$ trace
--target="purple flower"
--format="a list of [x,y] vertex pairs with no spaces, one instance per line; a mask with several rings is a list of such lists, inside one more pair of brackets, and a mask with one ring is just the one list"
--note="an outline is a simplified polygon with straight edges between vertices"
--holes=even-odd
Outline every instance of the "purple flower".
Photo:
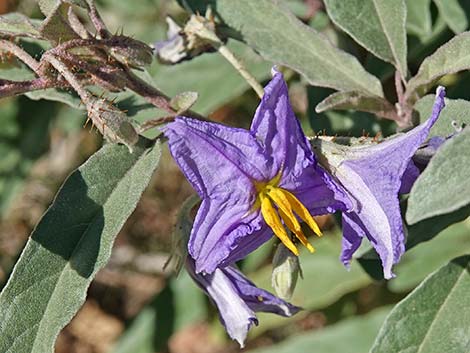
[[253,324],[257,325],[258,321],[255,312],[268,312],[287,317],[294,315],[301,309],[280,299],[268,292],[257,287],[233,266],[228,266],[222,269],[217,269],[211,274],[196,274],[194,260],[188,256],[186,262],[186,268],[193,279],[206,293],[217,307],[219,312],[220,319],[230,337],[238,342],[242,348],[249,330]]
[[300,242],[313,252],[313,248],[308,242],[299,225],[299,218],[306,222],[317,235],[321,233],[311,214],[322,214],[350,208],[351,204],[347,196],[316,163],[314,156],[289,103],[287,87],[280,73],[276,73],[265,89],[265,93],[257,110],[250,130],[229,127],[219,124],[180,117],[165,127],[164,131],[169,140],[170,150],[175,160],[189,181],[202,199],[189,240],[189,253],[195,259],[196,271],[211,273],[218,267],[226,266],[244,257],[269,239],[273,233],[296,255],[298,250],[285,228],[289,228]]
[[404,250],[404,232],[398,197],[399,191],[407,191],[419,174],[418,167],[409,163],[417,150],[424,141],[444,106],[445,88],[439,87],[436,94],[436,99],[431,116],[426,122],[407,132],[386,140],[378,144],[362,146],[341,146],[327,141],[313,140],[314,150],[319,151],[319,157],[325,168],[331,172],[356,203],[355,208],[350,212],[343,212],[343,237],[341,261],[348,267],[353,254],[358,249],[364,236],[368,238],[379,255],[382,261],[384,277],[388,279],[394,276],[392,272],[392,265],[397,263]]

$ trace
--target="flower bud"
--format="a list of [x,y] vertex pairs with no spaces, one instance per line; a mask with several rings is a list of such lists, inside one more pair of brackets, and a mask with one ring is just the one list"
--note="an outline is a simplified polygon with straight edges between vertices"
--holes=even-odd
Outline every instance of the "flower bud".
[[272,279],[272,286],[277,294],[281,299],[288,300],[292,297],[297,281],[300,272],[301,275],[301,270],[298,256],[295,255],[282,244],[279,244],[274,255],[272,263],[273,267],[271,281]]
[[108,141],[116,143],[122,143],[126,145],[132,153],[132,148],[138,141],[139,137],[135,129],[126,114],[104,99],[94,97],[90,97],[87,103],[87,109],[89,117],[92,119],[93,123]]
[[142,42],[128,37],[122,36],[115,36],[113,39],[113,43],[110,44],[111,48],[110,50],[113,57],[120,62],[131,67],[142,67],[151,64],[153,59],[153,51],[149,46]]

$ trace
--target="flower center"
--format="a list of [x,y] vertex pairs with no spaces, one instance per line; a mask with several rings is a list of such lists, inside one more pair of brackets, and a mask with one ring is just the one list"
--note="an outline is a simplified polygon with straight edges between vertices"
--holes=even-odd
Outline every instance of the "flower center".
[[317,224],[307,209],[293,194],[286,190],[276,186],[278,179],[277,177],[267,184],[256,183],[255,185],[258,195],[256,206],[261,208],[262,215],[268,226],[272,229],[274,233],[289,250],[296,255],[300,255],[298,249],[285,229],[286,226],[295,236],[310,252],[314,252],[314,248],[308,241],[302,230],[299,222],[297,216],[305,222],[312,230],[316,235],[321,236],[322,234]]

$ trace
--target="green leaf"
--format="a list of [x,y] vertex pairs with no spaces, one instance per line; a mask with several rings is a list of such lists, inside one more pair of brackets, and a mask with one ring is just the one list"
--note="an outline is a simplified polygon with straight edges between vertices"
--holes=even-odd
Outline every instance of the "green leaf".
[[19,81],[34,79],[35,75],[27,66],[23,64],[19,64],[18,66],[9,65],[3,66],[5,67],[0,67],[0,79],[4,79],[8,80]]
[[[352,265],[350,271],[346,270],[339,260],[339,255],[341,238],[340,234],[327,234],[323,237],[312,242],[317,251],[313,254],[306,252],[301,253],[300,262],[304,279],[299,279],[292,298],[290,302],[307,310],[316,310],[327,306],[333,303],[346,294],[361,288],[370,283],[368,276],[357,266]],[[252,330],[256,336],[268,329],[284,324],[290,320],[297,319],[303,314],[298,313],[295,317],[288,319],[270,314],[258,313],[260,325]],[[268,265],[249,277],[260,287],[272,291],[271,280],[272,265]]]
[[325,0],[325,4],[329,15],[333,22],[347,33],[362,46],[370,51],[378,57],[394,65],[404,78],[407,74],[407,49],[405,23],[406,21],[406,8],[404,0],[355,0],[351,1],[333,0]]
[[31,19],[22,14],[18,13],[11,13],[0,16],[0,32],[5,35],[16,35],[27,36],[31,37],[36,38],[40,37],[39,28],[41,21]]
[[470,155],[470,128],[465,128],[462,132],[445,142],[432,159],[427,167],[414,184],[410,193],[406,215],[406,219],[409,224],[414,224],[421,220],[435,216],[452,212],[470,203]]
[[43,14],[47,16],[51,14],[53,12],[57,5],[57,3],[66,3],[72,5],[76,5],[80,7],[85,8],[87,7],[86,2],[86,0],[39,0],[38,2],[40,9]]
[[55,43],[62,43],[66,41],[79,38],[78,33],[77,35],[68,22],[68,11],[70,7],[69,3],[59,1],[53,9],[48,13],[47,18],[43,22],[40,29],[41,36]]
[[278,344],[264,348],[249,351],[253,353],[297,353],[301,352],[336,353],[362,353],[367,351],[371,346],[375,337],[390,308],[380,308],[366,315],[347,319],[331,326],[310,332],[294,335]]
[[456,259],[442,267],[431,275],[409,295],[394,308],[386,319],[370,352],[374,353],[395,352],[420,353],[467,353],[470,343],[470,328],[468,320],[470,316],[470,306],[468,300],[468,294],[470,290],[470,256],[465,256]]
[[[322,35],[300,21],[285,8],[279,1],[261,0],[256,1],[246,0],[219,0],[210,2],[213,7],[225,23],[239,32],[246,43],[258,52],[265,58],[277,64],[285,65],[304,75],[309,82],[313,85],[328,87],[343,91],[358,91],[383,97],[383,91],[379,80],[364,70],[356,58],[349,54],[336,48]],[[179,0],[185,5],[193,10],[201,10],[201,4],[207,7],[208,3],[195,0]]]
[[431,0],[406,0],[407,13],[406,20],[406,28],[408,33],[411,34],[416,35],[418,38],[423,39],[429,36],[432,32],[432,20],[431,15],[430,4]]
[[53,88],[48,89],[33,91],[29,92],[24,95],[33,100],[43,100],[41,99],[60,102],[68,105],[73,108],[85,110],[85,106],[81,102],[80,98],[76,94],[66,91]]
[[151,303],[144,308],[132,322],[118,341],[112,352],[115,353],[151,353],[164,349],[169,337],[175,332],[204,318],[206,314],[206,304],[203,292],[196,285],[185,271],[177,278],[172,279],[169,285],[160,293],[155,298]]
[[110,255],[114,239],[133,210],[155,169],[160,156],[160,144],[151,145],[148,140],[142,139],[131,155],[125,145],[107,144],[67,178],[51,206],[38,224],[19,259],[7,284],[0,295],[0,352],[27,352],[42,353],[53,352],[54,342],[59,332],[70,320],[84,302],[88,286],[98,270],[106,264]]
[[[432,128],[429,136],[439,136],[446,137],[455,133],[454,122],[457,126],[470,125],[470,114],[468,113],[470,110],[470,102],[462,99],[449,99],[445,98],[445,107],[441,113],[437,121]],[[419,122],[421,123],[427,120],[431,115],[435,97],[434,95],[427,95],[422,98],[415,104],[414,109],[418,115]]]
[[407,93],[408,97],[412,96],[414,91],[420,93],[422,91],[427,89],[427,85],[431,84],[443,76],[465,70],[470,69],[470,52],[468,49],[470,46],[470,32],[464,32],[443,45],[423,61],[416,75],[408,81],[407,88]]
[[373,113],[378,116],[392,120],[397,120],[398,116],[393,105],[389,103],[386,99],[376,96],[368,96],[356,91],[351,92],[337,92],[332,94],[326,98],[315,107],[315,112],[320,113],[329,110],[350,110],[348,109]]
[[423,280],[427,275],[454,258],[460,256],[470,253],[470,223],[468,219],[466,221],[453,225],[448,228],[432,241],[424,243],[410,251],[406,252],[395,269],[396,277],[389,281],[389,288],[395,292],[405,292],[411,290]]
[[460,5],[458,0],[434,0],[434,2],[437,6],[440,13],[451,30],[456,34],[458,34],[464,31],[468,28],[468,23],[465,11]]

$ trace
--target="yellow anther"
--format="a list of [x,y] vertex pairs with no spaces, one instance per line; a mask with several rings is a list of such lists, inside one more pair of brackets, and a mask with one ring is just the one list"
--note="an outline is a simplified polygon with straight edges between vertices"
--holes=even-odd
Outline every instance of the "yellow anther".
[[303,204],[291,193],[286,190],[282,190],[288,200],[292,208],[295,212],[302,220],[306,222],[313,232],[319,236],[321,236],[322,232],[313,218],[309,212]]
[[262,192],[259,195],[261,202],[261,211],[262,215],[268,226],[272,229],[274,233],[288,249],[292,251],[295,255],[299,255],[299,251],[295,245],[289,237],[280,219],[269,198]]
[[[283,189],[269,186],[266,188],[267,192],[267,196],[269,196],[276,205],[280,211],[282,211],[285,217],[289,219],[291,226],[287,227],[293,231],[293,232],[301,230],[301,227],[297,219],[292,210],[292,206],[286,196]],[[284,219],[281,214],[282,219]]]
[[305,247],[312,253],[315,251],[314,247],[309,243],[301,228],[297,229],[295,228],[294,224],[291,223],[291,218],[284,213],[281,209],[279,209],[279,213],[286,226],[291,230]]

